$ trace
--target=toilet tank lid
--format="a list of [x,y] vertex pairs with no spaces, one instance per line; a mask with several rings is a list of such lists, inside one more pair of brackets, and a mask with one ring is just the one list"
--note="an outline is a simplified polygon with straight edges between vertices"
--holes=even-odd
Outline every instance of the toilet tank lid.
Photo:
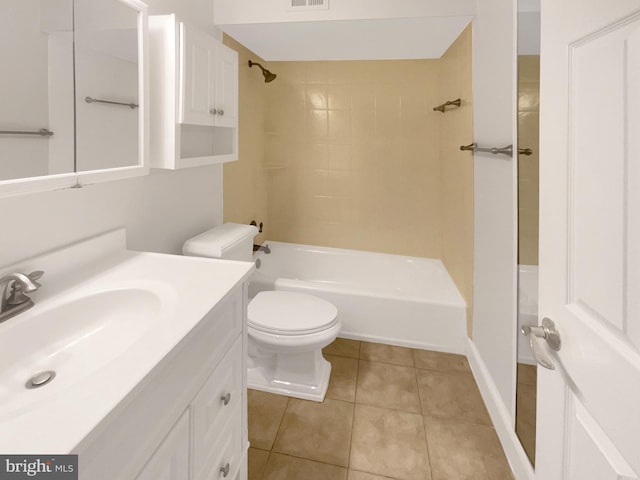
[[183,254],[194,256],[203,256],[217,258],[221,258],[227,249],[231,248],[243,241],[254,237],[258,234],[258,230],[256,226],[233,223],[229,222],[218,226],[204,232],[186,241],[183,246]]

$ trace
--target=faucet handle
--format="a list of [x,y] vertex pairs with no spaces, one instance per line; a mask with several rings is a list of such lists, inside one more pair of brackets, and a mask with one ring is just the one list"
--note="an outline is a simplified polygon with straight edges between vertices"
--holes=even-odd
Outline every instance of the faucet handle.
[[38,271],[40,270],[29,273],[27,276],[29,277],[29,278],[34,284],[38,288],[42,286],[40,283],[35,280],[37,280],[43,276],[45,272],[43,271]]
[[24,292],[31,292],[43,286],[38,282],[36,280],[40,278],[44,275],[44,271],[35,271],[26,275],[31,282],[34,288],[26,288],[27,285],[17,282],[12,282],[10,294],[6,301],[8,305],[19,305],[27,302],[31,300]]

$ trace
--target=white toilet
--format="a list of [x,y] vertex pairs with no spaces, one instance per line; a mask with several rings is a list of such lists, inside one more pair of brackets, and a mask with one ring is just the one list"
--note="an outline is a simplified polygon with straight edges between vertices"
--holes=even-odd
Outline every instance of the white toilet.
[[[318,297],[302,293],[281,291],[264,291],[257,294],[250,302],[248,308],[248,334],[249,338],[247,383],[249,388],[287,395],[321,402],[325,398],[332,365],[322,357],[322,348],[334,341],[340,330],[336,306]],[[235,260],[252,261],[253,241],[259,230],[254,226],[231,223],[225,223],[186,241],[182,251],[186,255]]]

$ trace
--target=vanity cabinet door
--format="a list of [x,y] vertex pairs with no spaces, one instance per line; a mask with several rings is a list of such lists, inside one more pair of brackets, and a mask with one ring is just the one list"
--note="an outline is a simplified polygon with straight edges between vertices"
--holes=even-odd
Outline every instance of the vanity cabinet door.
[[[192,403],[193,437],[193,463],[196,480],[218,478],[218,472],[221,478],[234,478],[230,475],[238,468],[238,460],[242,454],[241,415],[243,403],[242,398],[244,394],[243,383],[243,359],[242,336],[239,336],[232,347],[206,382]],[[228,462],[230,471],[225,477],[220,471]]]
[[237,113],[238,105],[238,56],[237,52],[219,43],[216,45],[215,74],[215,125],[223,127],[236,127],[238,123],[238,117]]
[[180,22],[180,39],[181,47],[180,66],[181,92],[180,123],[207,126],[214,126],[216,117],[215,112],[215,70],[216,40],[208,35]]
[[189,478],[189,409],[181,417],[147,463],[141,472],[136,478],[136,480],[185,480]]

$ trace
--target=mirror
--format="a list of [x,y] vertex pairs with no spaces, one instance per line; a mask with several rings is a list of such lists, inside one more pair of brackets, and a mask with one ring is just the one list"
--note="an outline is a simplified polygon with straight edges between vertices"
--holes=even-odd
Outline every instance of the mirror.
[[74,172],[73,127],[74,116],[73,101],[73,0],[0,0],[0,63],[3,67],[3,73],[0,77],[0,181],[15,180]]
[[520,334],[520,328],[524,325],[536,325],[538,309],[538,244],[539,156],[539,98],[540,76],[540,2],[519,0],[518,27],[518,148],[531,148],[532,155],[519,155],[518,163],[518,352],[516,403],[516,433],[532,465],[535,463],[537,367],[528,340]]
[[139,103],[138,13],[120,1],[77,0],[74,9],[75,25],[76,137],[76,171],[81,172],[139,165],[138,155],[139,125]]
[[138,0],[0,0],[0,60],[7,73],[0,78],[0,195],[72,186],[148,173],[145,159],[146,123],[146,6]]

